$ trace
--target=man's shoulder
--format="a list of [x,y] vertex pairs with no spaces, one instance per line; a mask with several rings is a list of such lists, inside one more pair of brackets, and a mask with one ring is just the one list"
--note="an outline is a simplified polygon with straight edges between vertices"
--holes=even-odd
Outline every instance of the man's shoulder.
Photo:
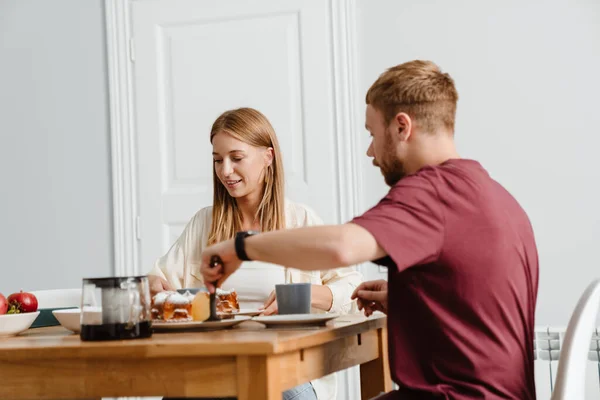
[[390,188],[386,198],[390,199],[401,198],[406,198],[406,196],[427,196],[436,195],[438,186],[440,182],[440,173],[436,167],[431,167],[427,166],[412,174],[405,176]]
[[390,191],[395,191],[414,188],[443,190],[451,186],[465,184],[478,186],[478,182],[488,182],[493,181],[488,173],[478,161],[467,159],[451,159],[437,165],[425,166],[416,172],[401,179]]
[[426,166],[413,173],[402,178],[392,187],[383,199],[383,203],[392,202],[398,202],[404,204],[411,204],[415,206],[430,205],[434,203],[446,204],[456,200],[455,192],[474,198],[481,188],[488,187],[492,180],[485,169],[477,161],[466,159],[452,159],[437,165]]
[[450,159],[437,165],[426,166],[413,175],[420,178],[429,180],[433,184],[439,183],[444,177],[451,176],[458,176],[466,178],[480,178],[489,179],[490,177],[488,173],[481,164],[479,161],[469,159],[456,158],[458,159]]

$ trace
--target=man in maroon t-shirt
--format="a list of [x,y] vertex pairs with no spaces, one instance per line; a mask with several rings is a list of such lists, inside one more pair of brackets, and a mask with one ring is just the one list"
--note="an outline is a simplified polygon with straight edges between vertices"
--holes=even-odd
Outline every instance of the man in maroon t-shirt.
[[[514,198],[475,161],[459,158],[454,143],[454,120],[458,96],[452,79],[431,62],[413,61],[389,69],[380,76],[367,93],[366,127],[373,139],[367,153],[380,169],[391,190],[380,202],[364,214],[343,225],[313,227],[260,234],[242,232],[234,239],[206,248],[201,268],[205,282],[222,282],[239,267],[241,260],[258,260],[306,270],[321,270],[371,261],[388,267],[388,281],[365,282],[355,289],[353,296],[367,316],[378,310],[388,314],[389,357],[392,376],[401,389],[384,397],[396,399],[535,399],[533,356],[534,318],[538,284],[538,259],[533,230],[526,214]],[[220,255],[224,268],[210,268],[209,261],[212,255]]]

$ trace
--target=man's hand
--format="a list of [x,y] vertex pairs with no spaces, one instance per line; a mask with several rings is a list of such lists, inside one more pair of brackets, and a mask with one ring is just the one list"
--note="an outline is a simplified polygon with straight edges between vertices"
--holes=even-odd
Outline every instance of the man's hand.
[[149,283],[150,291],[152,297],[156,294],[160,292],[170,290],[174,290],[172,286],[164,279],[158,276],[154,275],[148,275],[148,279]]
[[354,291],[351,297],[353,299],[358,299],[357,303],[359,310],[364,310],[365,316],[370,316],[376,311],[380,311],[387,314],[388,308],[388,283],[384,280],[377,280],[373,281],[362,282]]
[[272,291],[268,298],[265,302],[263,306],[260,310],[261,311],[261,315],[266,316],[271,315],[278,314],[278,307],[276,297],[276,292]]
[[[216,287],[220,287],[227,278],[240,267],[241,262],[237,257],[235,249],[234,241],[233,239],[218,243],[205,249],[202,253],[201,258],[201,265],[200,269],[205,285],[211,294],[215,291]],[[218,266],[214,267],[211,264],[211,258],[216,255],[219,256],[223,263],[222,267]]]

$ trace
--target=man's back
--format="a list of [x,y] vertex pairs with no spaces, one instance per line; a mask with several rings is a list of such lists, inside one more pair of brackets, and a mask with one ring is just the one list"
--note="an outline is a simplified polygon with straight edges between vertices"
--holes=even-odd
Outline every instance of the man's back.
[[379,262],[389,267],[389,331],[392,374],[401,387],[402,398],[495,399],[534,399],[533,353],[534,315],[538,282],[538,258],[533,232],[527,216],[513,197],[488,175],[478,162],[468,160],[451,160],[439,166],[426,168],[399,181],[379,204],[362,216],[354,220],[372,233],[389,256]]

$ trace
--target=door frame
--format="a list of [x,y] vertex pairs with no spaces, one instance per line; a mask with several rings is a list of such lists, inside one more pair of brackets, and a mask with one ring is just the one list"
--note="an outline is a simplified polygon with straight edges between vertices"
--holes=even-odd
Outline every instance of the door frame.
[[105,0],[105,15],[110,121],[112,189],[113,221],[114,275],[136,275],[140,273],[138,240],[139,240],[138,226],[137,181],[134,105],[133,68],[133,58],[130,24],[130,0]]

